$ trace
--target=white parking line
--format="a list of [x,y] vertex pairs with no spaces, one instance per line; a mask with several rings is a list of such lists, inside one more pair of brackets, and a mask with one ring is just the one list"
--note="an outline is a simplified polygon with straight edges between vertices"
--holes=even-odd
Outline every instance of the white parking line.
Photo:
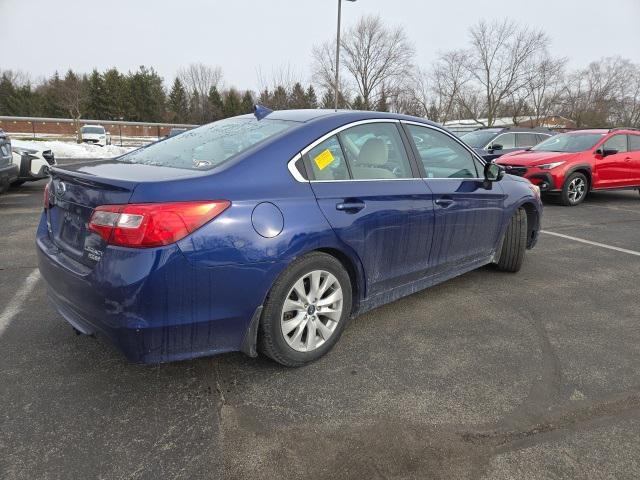
[[8,326],[11,321],[21,310],[24,302],[35,286],[40,277],[38,269],[34,269],[25,280],[20,290],[16,293],[0,315],[0,337],[4,332],[4,331]]
[[633,255],[640,256],[640,252],[636,251],[613,246],[601,243],[562,234],[543,230],[541,230],[540,233],[544,233],[550,235],[559,237],[591,245],[616,251]]

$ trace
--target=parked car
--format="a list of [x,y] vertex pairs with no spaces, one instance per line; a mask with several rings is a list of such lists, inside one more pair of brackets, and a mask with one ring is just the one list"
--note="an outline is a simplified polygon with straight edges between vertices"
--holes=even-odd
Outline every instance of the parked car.
[[497,162],[505,167],[508,173],[525,177],[540,187],[541,191],[559,194],[563,205],[576,206],[585,199],[589,191],[608,189],[640,189],[640,130],[617,128],[612,130],[600,129],[575,131],[555,136],[528,150],[511,153],[500,158]]
[[504,174],[502,167],[484,161],[447,130],[423,119],[387,113],[304,110],[265,112],[262,108],[253,115],[245,115],[218,121],[108,161],[54,167],[45,194],[45,205],[37,232],[39,266],[58,312],[81,333],[107,335],[131,361],[163,362],[236,350],[255,357],[257,349],[283,365],[299,366],[317,359],[331,349],[352,316],[493,262],[501,271],[519,271],[526,250],[536,244],[542,211],[538,188],[526,180]]
[[9,186],[13,182],[18,178],[19,166],[13,162],[13,158],[11,150],[11,143],[9,138],[1,128],[0,131],[0,193],[4,192]]
[[56,164],[53,152],[49,149],[43,150],[34,147],[30,144],[28,148],[14,142],[12,147],[13,161],[19,168],[18,178],[11,184],[17,186],[29,181],[37,181],[48,177],[50,167]]
[[505,128],[484,128],[462,135],[461,139],[470,146],[487,161],[492,161],[507,153],[532,147],[554,135],[553,131],[546,129],[530,129],[514,127],[509,127]]
[[179,128],[175,127],[177,128],[171,128],[169,132],[165,137],[166,138],[172,137],[178,135],[187,131],[187,128]]
[[96,144],[102,146],[111,145],[111,138],[110,134],[106,131],[104,127],[100,125],[86,125],[81,128],[80,132],[80,136],[81,142],[86,143]]

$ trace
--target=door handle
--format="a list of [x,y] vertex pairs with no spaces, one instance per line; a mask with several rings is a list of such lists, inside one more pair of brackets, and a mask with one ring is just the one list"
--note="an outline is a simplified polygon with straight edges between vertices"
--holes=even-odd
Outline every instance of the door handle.
[[365,204],[362,200],[347,199],[344,201],[336,204],[336,210],[343,211],[350,213],[354,213],[359,211],[365,208]]
[[630,157],[625,157],[624,161],[625,160],[626,161],[630,161],[633,159]]
[[442,197],[433,202],[437,205],[443,208],[447,208],[448,207],[454,203],[453,199],[449,197]]

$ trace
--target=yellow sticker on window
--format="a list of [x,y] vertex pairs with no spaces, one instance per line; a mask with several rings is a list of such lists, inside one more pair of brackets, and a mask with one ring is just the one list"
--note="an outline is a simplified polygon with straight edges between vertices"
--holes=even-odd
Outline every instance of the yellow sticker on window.
[[334,157],[329,149],[325,149],[325,150],[315,157],[314,160],[317,166],[320,170],[324,169],[334,161]]

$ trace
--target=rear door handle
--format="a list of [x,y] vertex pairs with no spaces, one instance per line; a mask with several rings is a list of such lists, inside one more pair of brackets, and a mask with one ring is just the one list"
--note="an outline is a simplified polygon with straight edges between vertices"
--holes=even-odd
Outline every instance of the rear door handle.
[[433,202],[437,205],[443,208],[447,208],[448,207],[454,203],[453,199],[449,197],[442,197]]
[[365,208],[365,202],[355,199],[347,199],[344,201],[336,204],[336,210],[343,211],[350,213],[354,213],[359,211]]

